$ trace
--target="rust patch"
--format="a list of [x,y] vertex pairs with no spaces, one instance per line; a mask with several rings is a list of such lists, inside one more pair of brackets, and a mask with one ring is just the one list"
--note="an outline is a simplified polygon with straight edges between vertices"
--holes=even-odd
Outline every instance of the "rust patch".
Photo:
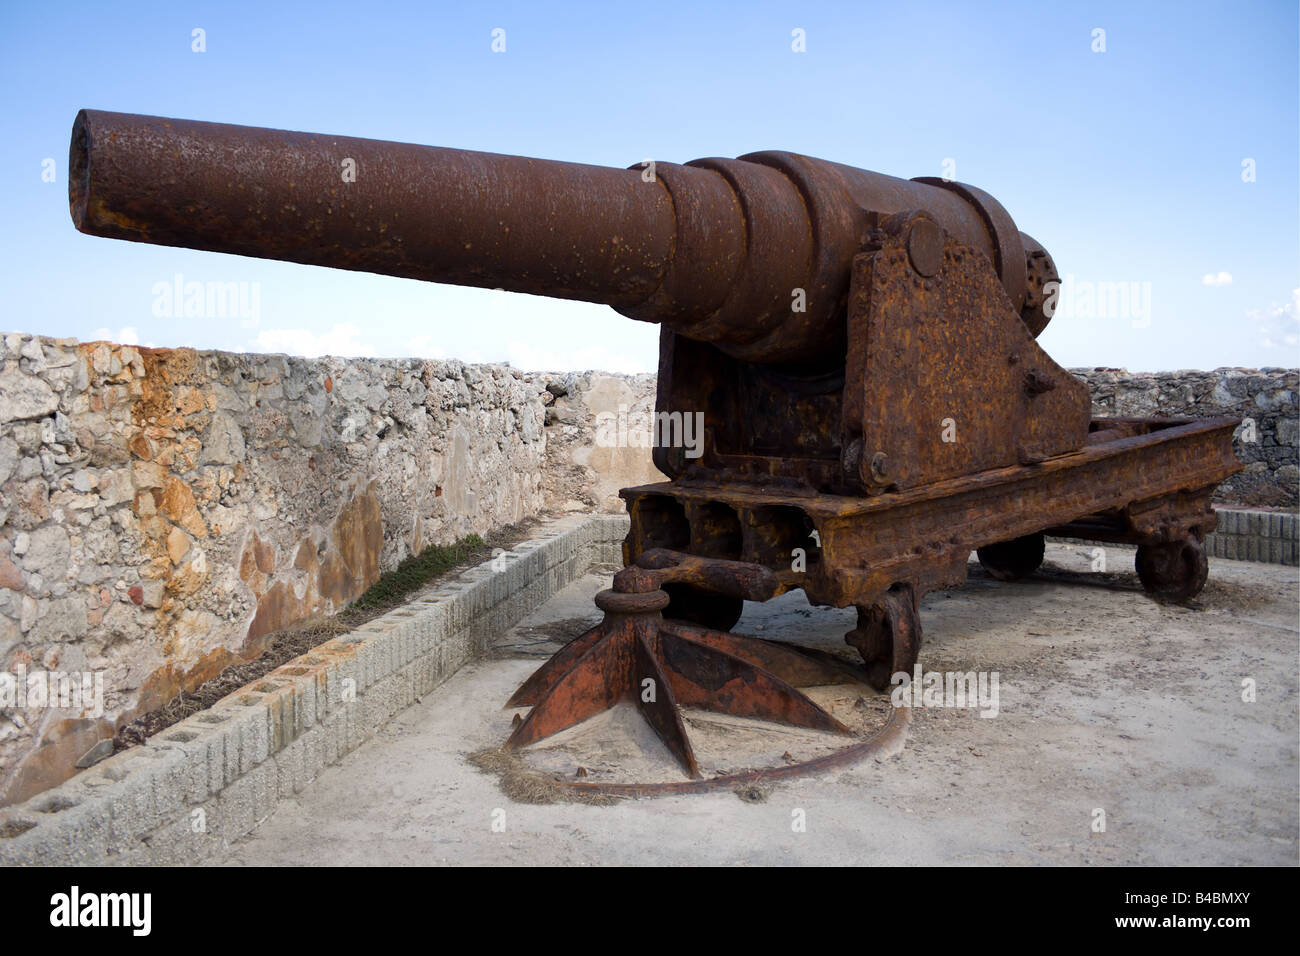
[[313,613],[310,592],[301,599],[296,597],[292,585],[287,582],[279,582],[270,587],[260,599],[254,619],[250,625],[244,649],[246,655],[251,647],[261,647],[261,639]]
[[153,444],[147,435],[142,431],[138,431],[130,440],[128,444],[129,450],[137,457],[144,460],[150,460],[154,457],[155,451]]
[[188,484],[173,476],[167,476],[162,496],[161,509],[166,517],[197,538],[205,538],[209,531],[198,511],[193,492]]
[[193,665],[187,668],[175,661],[169,662],[149,674],[141,685],[135,708],[119,717],[118,726],[128,724],[135,716],[155,709],[173,698],[182,691],[189,692],[223,672],[227,667],[244,662],[251,658],[234,652],[227,648],[218,647],[205,654]]
[[323,598],[332,602],[338,607],[350,600],[353,589],[350,573],[341,555],[336,552],[331,551],[320,561],[317,582],[318,591]]
[[77,772],[76,761],[99,741],[111,738],[114,732],[113,723],[107,719],[71,718],[59,721],[45,731],[38,746],[21,758],[0,791],[0,806],[19,803],[67,780]]
[[9,558],[0,556],[0,587],[16,591],[21,591],[25,589],[25,582],[19,570]]
[[307,572],[310,578],[301,597],[297,596],[295,583],[290,580],[271,580],[275,574],[274,548],[254,531],[241,557],[240,575],[259,597],[256,613],[250,625],[244,650],[245,654],[267,635],[313,615],[332,609],[337,610],[359,597],[379,578],[383,543],[382,509],[371,485],[344,504],[328,532],[328,549],[319,557],[312,537],[303,538],[296,547],[291,572]]
[[293,567],[297,569],[315,573],[319,567],[315,543],[308,537],[300,542],[296,552]]
[[142,391],[132,408],[132,419],[139,426],[153,425],[171,428],[194,428],[200,424],[189,420],[188,416],[205,408],[204,403],[193,395],[194,389],[187,384],[196,378],[198,369],[197,353],[191,349],[161,349],[139,348],[146,375],[141,379]]
[[275,550],[273,546],[263,542],[255,531],[252,538],[253,547],[252,552],[257,569],[265,574],[273,574],[275,567]]
[[380,576],[379,561],[383,544],[383,531],[380,504],[369,486],[365,492],[353,498],[341,511],[332,528],[331,539],[334,548],[342,558],[347,569],[349,580],[345,591],[336,600],[349,601],[359,596]]

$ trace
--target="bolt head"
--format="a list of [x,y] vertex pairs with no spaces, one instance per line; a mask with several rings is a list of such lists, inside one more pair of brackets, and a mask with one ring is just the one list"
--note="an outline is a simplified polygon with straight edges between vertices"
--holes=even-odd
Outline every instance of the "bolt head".
[[907,239],[907,249],[912,268],[921,276],[927,278],[932,277],[938,273],[942,264],[944,237],[943,230],[935,223],[928,219],[918,219],[910,227]]

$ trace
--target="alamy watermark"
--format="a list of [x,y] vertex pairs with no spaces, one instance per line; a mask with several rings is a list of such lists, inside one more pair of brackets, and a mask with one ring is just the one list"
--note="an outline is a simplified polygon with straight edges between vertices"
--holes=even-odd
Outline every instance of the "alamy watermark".
[[69,892],[53,894],[50,899],[51,909],[49,920],[51,926],[67,928],[86,927],[114,927],[129,928],[136,937],[148,936],[151,931],[151,892],[98,893],[81,891],[79,885],[72,885]]
[[595,417],[596,430],[595,441],[598,447],[638,448],[657,447],[684,448],[685,457],[693,459],[701,457],[703,449],[704,412],[646,412],[630,411],[627,405],[621,404],[616,412],[600,412]]
[[25,665],[19,663],[13,672],[0,672],[0,709],[33,709],[54,708],[77,712],[83,717],[98,718],[104,714],[104,672],[50,671],[36,671],[29,674]]
[[150,288],[153,296],[152,314],[159,318],[196,318],[211,319],[238,318],[255,325],[260,321],[260,283],[243,281],[220,282],[216,281],[187,281],[182,273],[176,273],[171,282],[159,281]]
[[1143,328],[1151,324],[1151,283],[1135,281],[1100,281],[1078,280],[1068,272],[1061,281],[1050,281],[1044,287],[1044,312],[1060,319],[1131,319],[1134,327]]
[[997,716],[999,709],[999,672],[974,671],[966,672],[924,672],[918,662],[913,673],[899,672],[892,675],[891,684],[895,685],[891,693],[891,702],[894,707],[910,707],[978,709],[980,717],[989,718]]

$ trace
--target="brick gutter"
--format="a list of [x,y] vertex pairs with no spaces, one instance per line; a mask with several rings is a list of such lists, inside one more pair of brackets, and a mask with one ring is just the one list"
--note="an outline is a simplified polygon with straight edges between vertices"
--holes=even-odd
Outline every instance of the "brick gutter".
[[0,809],[0,865],[181,865],[201,862],[250,832],[273,812],[278,801],[302,790],[323,769],[362,744],[393,717],[486,650],[493,639],[598,563],[619,563],[629,519],[621,515],[581,515],[548,522],[537,537],[422,594],[406,604],[279,667],[254,683],[149,739],[144,745],[122,752],[17,806]]

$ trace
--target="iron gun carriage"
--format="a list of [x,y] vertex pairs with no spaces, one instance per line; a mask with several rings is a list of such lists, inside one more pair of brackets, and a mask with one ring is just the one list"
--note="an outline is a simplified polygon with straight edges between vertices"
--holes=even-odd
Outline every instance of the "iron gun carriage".
[[[1199,593],[1207,576],[1204,536],[1214,527],[1211,493],[1239,467],[1231,447],[1236,420],[1094,419],[1086,385],[1054,362],[1035,340],[1051,317],[1057,269],[1043,246],[1020,231],[997,200],[973,186],[931,178],[905,180],[782,151],[619,169],[430,147],[83,110],[72,131],[70,202],[76,228],[95,235],[603,303],[628,317],[661,325],[657,412],[704,415],[702,448],[656,447],[653,461],[669,480],[622,491],[632,523],[614,588],[597,598],[606,620],[568,645],[521,687],[511,703],[533,708],[510,738],[515,747],[532,743],[632,697],[690,776],[699,772],[677,706],[696,706],[830,730],[844,728],[794,686],[843,678],[843,665],[783,644],[732,634],[744,603],[801,588],[813,604],[858,608],[858,625],[847,635],[877,689],[914,666],[922,637],[916,602],[926,592],[963,583],[971,551],[1000,580],[1023,578],[1042,562],[1046,534],[1135,544],[1137,575],[1148,592],[1181,602]],[[661,690],[653,701],[637,694],[648,674]]]

